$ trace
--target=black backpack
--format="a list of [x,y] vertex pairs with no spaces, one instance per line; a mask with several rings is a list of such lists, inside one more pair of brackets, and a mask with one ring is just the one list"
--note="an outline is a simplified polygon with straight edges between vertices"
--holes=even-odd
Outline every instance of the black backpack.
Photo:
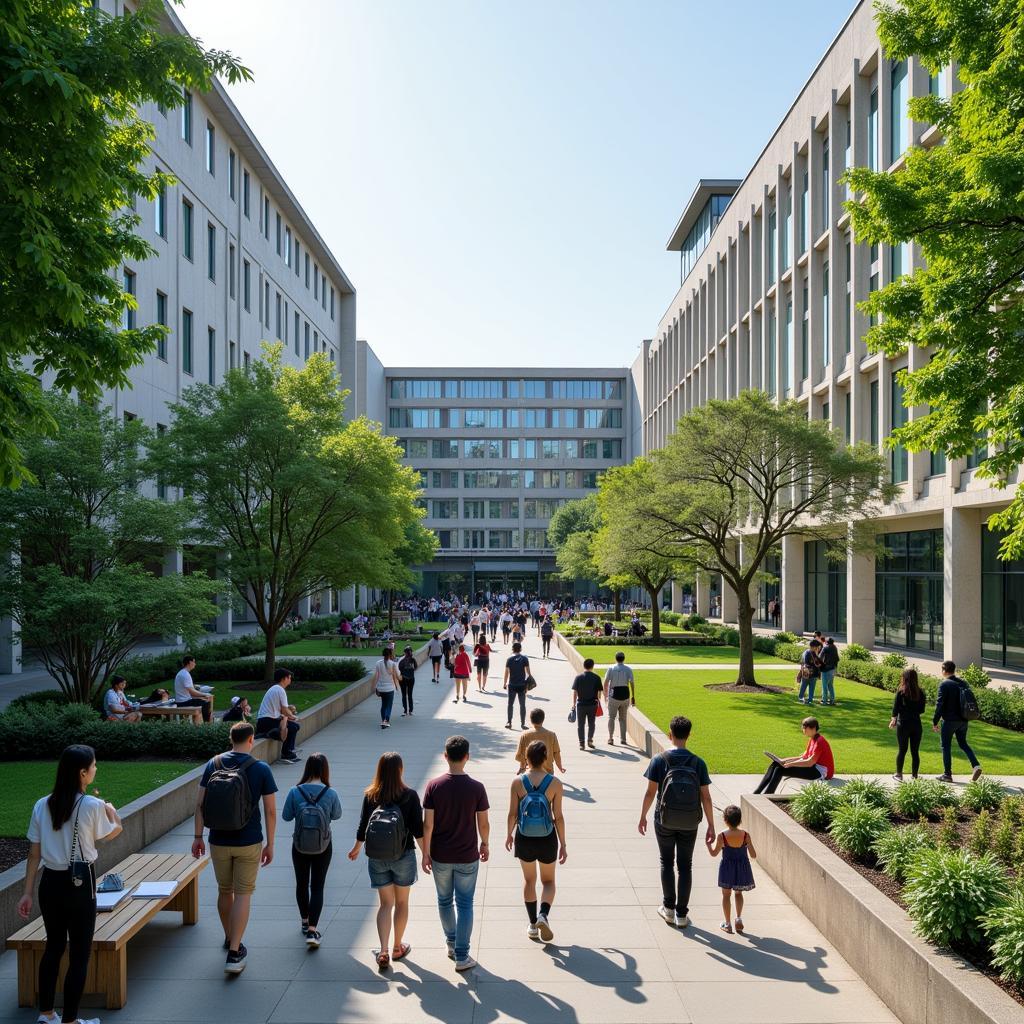
[[240,831],[249,823],[255,808],[252,793],[247,776],[248,770],[257,763],[255,758],[247,755],[247,760],[234,767],[225,767],[220,754],[213,759],[213,768],[206,785],[202,808],[204,824],[212,830],[225,831]]
[[980,709],[975,696],[970,688],[965,682],[961,681],[959,687],[960,710],[962,719],[967,721],[979,720],[981,716]]
[[700,789],[700,778],[696,766],[692,763],[674,765],[668,760],[668,770],[659,790],[659,815],[661,827],[677,830],[693,830],[697,828],[702,819],[702,811]]
[[385,861],[396,861],[404,855],[407,841],[407,831],[401,810],[394,804],[387,804],[376,807],[369,816],[366,830],[365,851],[367,857]]

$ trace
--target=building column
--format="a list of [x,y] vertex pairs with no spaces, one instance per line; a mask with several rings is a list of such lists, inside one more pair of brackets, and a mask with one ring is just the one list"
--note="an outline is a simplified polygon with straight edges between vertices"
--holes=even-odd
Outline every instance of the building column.
[[[181,548],[171,548],[166,550],[164,555],[162,576],[166,576],[183,573],[183,552]],[[183,636],[175,634],[166,634],[164,638],[167,643],[178,645],[183,644]]]
[[[233,627],[233,609],[232,605],[233,593],[229,590],[227,593],[219,595],[217,599],[218,613],[216,620],[216,633],[221,634],[231,634]],[[217,564],[216,571],[218,579],[223,579],[227,577],[230,558],[225,552],[217,555]]]
[[[21,657],[22,651],[19,626],[12,616],[2,616],[0,620],[0,674],[16,674],[21,673],[22,669]],[[4,574],[20,562],[20,554],[16,551],[12,551],[0,560],[0,573]]]
[[944,590],[943,613],[943,657],[962,667],[972,662],[981,664],[982,600],[981,552],[981,514],[978,510],[946,506],[944,510],[943,525]]
[[[725,579],[723,574],[719,574],[721,603],[721,618],[723,623],[736,623],[738,618],[738,600],[735,592]],[[735,559],[742,558],[742,549],[738,541],[729,553]]]
[[356,602],[355,587],[351,586],[344,589],[341,594],[341,610],[346,614],[350,615],[356,610]]
[[799,636],[805,631],[805,573],[804,538],[797,536],[783,538],[780,594],[782,602],[781,626],[783,630],[791,632]]
[[311,617],[312,601],[311,596],[307,596],[300,598],[297,604],[298,615],[301,616],[304,621],[309,619]]
[[671,584],[671,610],[676,613],[682,613],[683,609],[683,592],[682,587],[677,581],[673,580]]
[[698,573],[695,578],[693,587],[695,610],[696,614],[704,618],[708,618],[710,609],[710,587],[709,580],[706,575],[702,573]]
[[875,641],[875,559],[872,554],[852,553],[847,559],[846,592],[846,643],[857,643],[869,648],[873,646]]

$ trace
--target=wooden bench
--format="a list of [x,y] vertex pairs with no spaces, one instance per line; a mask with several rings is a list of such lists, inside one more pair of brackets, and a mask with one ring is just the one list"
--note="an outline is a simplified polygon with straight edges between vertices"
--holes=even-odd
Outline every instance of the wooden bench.
[[199,706],[193,707],[159,706],[155,705],[140,705],[139,710],[144,718],[149,717],[155,718],[172,719],[181,722],[190,720],[193,725],[200,725],[202,721],[202,710]]
[[[120,1009],[127,1002],[127,943],[162,910],[181,912],[183,925],[194,925],[198,919],[198,875],[208,864],[208,858],[195,859],[189,854],[139,854],[131,855],[113,869],[124,877],[126,892],[131,892],[140,882],[176,880],[178,884],[170,898],[134,899],[129,895],[112,911],[98,913],[84,992],[104,996],[106,1009]],[[25,1007],[37,1004],[39,963],[45,947],[45,929],[41,917],[7,938],[6,948],[17,950],[19,1005]],[[59,977],[63,978],[67,965],[66,952]]]

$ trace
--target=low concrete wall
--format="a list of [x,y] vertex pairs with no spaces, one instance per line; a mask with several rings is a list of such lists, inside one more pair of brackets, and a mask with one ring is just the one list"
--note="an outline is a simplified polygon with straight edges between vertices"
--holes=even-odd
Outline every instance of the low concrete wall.
[[914,934],[912,922],[904,911],[778,807],[779,797],[744,795],[741,800],[745,824],[756,839],[758,862],[904,1024],[1024,1024],[1024,1009],[961,957],[937,949]]
[[[192,816],[195,808],[196,787],[206,765],[202,765],[119,809],[124,831],[112,841],[99,845],[96,867],[98,877],[131,854],[141,850]],[[374,686],[371,672],[344,689],[300,713],[298,719],[301,725],[300,740],[315,734],[373,694]],[[25,924],[15,910],[23,892],[25,865],[24,861],[0,873],[0,927],[4,940]],[[259,738],[254,745],[253,756],[270,764],[279,759],[282,744],[278,741]],[[414,652],[419,666],[426,661],[426,645]]]
[[574,646],[561,633],[556,630],[554,635],[556,644],[559,650],[566,658],[575,672],[579,673],[583,671],[583,659]]

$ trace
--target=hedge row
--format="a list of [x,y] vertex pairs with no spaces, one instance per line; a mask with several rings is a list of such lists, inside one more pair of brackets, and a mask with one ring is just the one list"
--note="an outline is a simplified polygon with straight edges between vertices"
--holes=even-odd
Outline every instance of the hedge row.
[[707,646],[725,646],[724,642],[704,636],[664,636],[660,638],[627,636],[613,637],[582,635],[567,635],[566,639],[575,646],[604,646],[637,647],[647,646],[656,647]]

